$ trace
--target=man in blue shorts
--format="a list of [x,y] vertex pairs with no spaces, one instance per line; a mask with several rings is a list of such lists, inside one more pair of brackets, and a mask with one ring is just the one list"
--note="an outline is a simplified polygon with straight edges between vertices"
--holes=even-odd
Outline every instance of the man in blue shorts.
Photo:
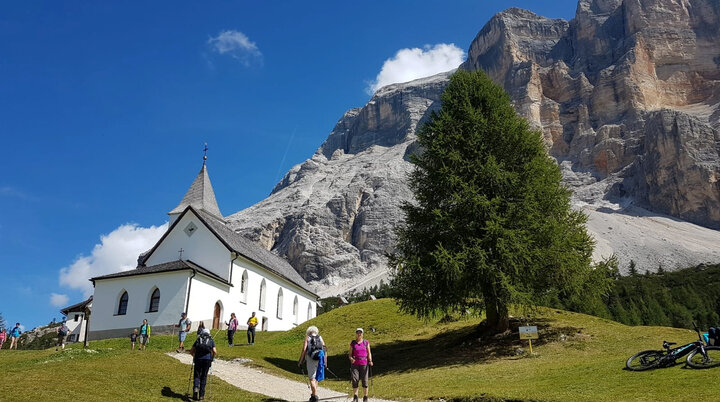
[[187,334],[190,330],[192,322],[187,318],[187,313],[183,312],[180,319],[178,324],[175,324],[175,327],[181,328],[178,334],[179,344],[179,348],[175,351],[178,353],[185,352],[184,346],[184,342],[186,338]]

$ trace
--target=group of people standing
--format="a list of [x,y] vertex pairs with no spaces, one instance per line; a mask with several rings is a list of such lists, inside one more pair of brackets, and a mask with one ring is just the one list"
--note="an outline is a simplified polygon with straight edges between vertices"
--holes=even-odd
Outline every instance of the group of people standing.
[[1,350],[6,340],[10,337],[10,344],[9,349],[13,349],[17,350],[18,342],[19,338],[22,333],[19,321],[9,333],[5,328],[0,329],[0,348]]

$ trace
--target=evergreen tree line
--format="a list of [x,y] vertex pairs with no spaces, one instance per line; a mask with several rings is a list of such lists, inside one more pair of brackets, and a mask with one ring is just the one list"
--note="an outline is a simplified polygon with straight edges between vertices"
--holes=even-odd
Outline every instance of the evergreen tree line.
[[680,328],[692,328],[693,321],[703,330],[720,325],[720,265],[701,265],[668,273],[661,268],[655,273],[646,272],[642,274],[637,271],[635,263],[631,262],[628,276],[619,276],[616,269],[605,270],[604,274],[612,277],[612,286],[607,294],[594,298],[575,300],[556,297],[545,300],[545,305],[593,315],[614,320],[627,325],[639,325],[670,326]]

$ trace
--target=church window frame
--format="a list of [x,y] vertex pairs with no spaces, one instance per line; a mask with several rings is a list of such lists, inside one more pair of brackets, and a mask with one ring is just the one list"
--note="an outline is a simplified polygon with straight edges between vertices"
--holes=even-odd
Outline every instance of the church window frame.
[[312,315],[312,306],[311,302],[308,303],[307,314],[307,320],[309,320],[313,318]]
[[129,296],[127,291],[123,289],[120,294],[117,305],[116,315],[120,316],[121,315],[126,315],[127,313],[127,309],[129,302]]
[[241,277],[240,291],[241,293],[240,301],[245,304],[247,303],[248,285],[248,273],[247,269],[245,269]]
[[298,311],[299,313],[299,302],[298,297],[296,294],[293,301],[293,308],[292,312],[294,317],[294,323],[297,324],[298,324],[298,320],[299,316]]
[[160,292],[158,287],[156,285],[151,292],[150,299],[149,297],[148,313],[157,312],[159,311],[161,292]]
[[266,303],[265,303],[267,287],[265,279],[261,280],[260,288],[259,305],[258,309],[261,311],[265,311],[266,305]]
[[277,318],[282,320],[283,318],[283,307],[284,297],[282,287],[278,289],[277,300],[276,314]]

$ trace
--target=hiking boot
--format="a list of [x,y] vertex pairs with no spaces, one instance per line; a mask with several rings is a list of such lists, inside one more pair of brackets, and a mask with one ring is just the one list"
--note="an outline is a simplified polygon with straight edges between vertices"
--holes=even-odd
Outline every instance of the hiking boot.
[[364,396],[363,398],[363,402],[368,402],[368,396]]
[[354,395],[353,398],[353,402],[358,402],[358,395]]
[[199,392],[195,391],[194,390],[192,399],[196,401],[199,400],[198,393]]

